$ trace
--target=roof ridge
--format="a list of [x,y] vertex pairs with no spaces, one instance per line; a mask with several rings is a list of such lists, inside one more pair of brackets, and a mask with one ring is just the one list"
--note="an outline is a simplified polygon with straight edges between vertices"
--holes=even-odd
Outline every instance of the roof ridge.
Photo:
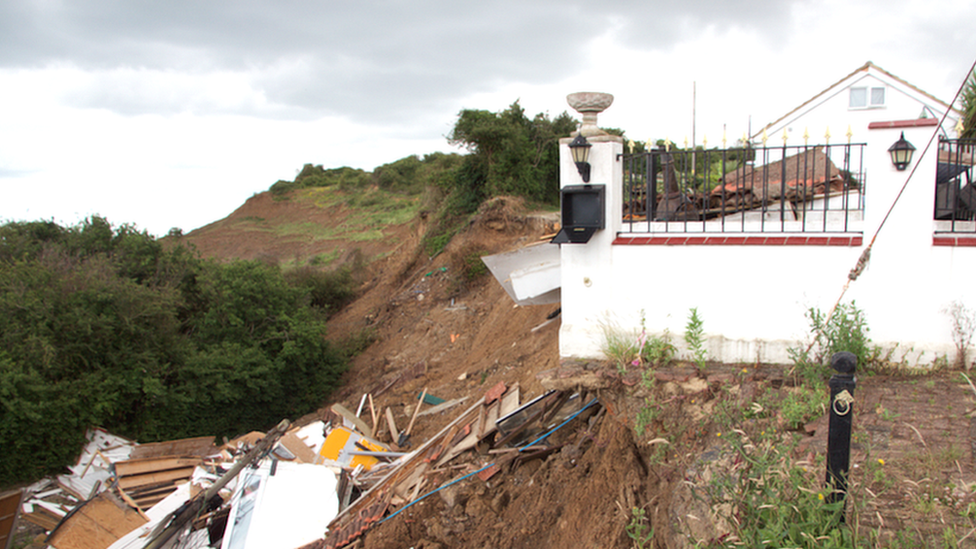
[[945,108],[960,114],[955,108],[943,101],[903,79],[898,77],[869,60],[861,66],[816,94],[793,109],[789,111],[777,119],[765,125],[757,132],[753,134],[750,138],[754,138],[763,131],[769,129],[816,100],[845,81],[851,78],[861,71],[865,72],[873,68],[894,80],[908,87],[926,97],[940,104]]

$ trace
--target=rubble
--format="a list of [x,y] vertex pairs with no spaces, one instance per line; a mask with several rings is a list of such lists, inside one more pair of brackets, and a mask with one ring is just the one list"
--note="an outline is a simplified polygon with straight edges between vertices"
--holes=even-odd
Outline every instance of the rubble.
[[[398,431],[390,407],[385,408],[385,426],[374,408],[372,395],[364,395],[359,414],[368,400],[373,427],[337,403],[331,409],[334,417],[297,428],[284,421],[268,433],[252,432],[217,447],[210,436],[141,445],[97,428],[88,432],[86,445],[68,474],[44,480],[0,500],[22,518],[49,531],[45,544],[53,549],[143,549],[219,547],[225,549],[274,548],[339,548],[356,540],[369,529],[432,494],[474,475],[486,483],[512,465],[548,456],[565,444],[551,445],[547,440],[555,431],[597,405],[597,399],[573,392],[552,390],[522,405],[519,385],[497,384],[410,453],[398,451],[407,441],[418,417],[440,417],[469,398],[449,399],[429,398],[426,390],[417,397],[406,431]],[[469,450],[477,450],[462,464],[448,464]],[[438,486],[445,474],[455,478]],[[434,405],[421,415],[423,404]]]

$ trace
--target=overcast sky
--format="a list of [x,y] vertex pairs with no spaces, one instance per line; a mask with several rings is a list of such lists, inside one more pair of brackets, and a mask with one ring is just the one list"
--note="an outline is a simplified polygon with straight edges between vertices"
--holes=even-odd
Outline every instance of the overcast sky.
[[869,61],[947,102],[951,101],[976,55],[976,3],[971,0],[764,0],[745,2],[722,0],[583,2],[578,0],[321,2],[278,0],[147,1],[135,0],[3,0],[0,4],[0,221],[51,219],[69,226],[92,214],[104,215],[114,224],[129,223],[160,236],[177,226],[186,232],[222,218],[279,179],[292,179],[304,163],[371,169],[411,154],[454,150],[445,140],[461,108],[501,110],[518,99],[529,115],[570,111],[564,96],[577,90],[613,93],[615,102],[600,118],[601,126],[622,128],[633,139],[691,139],[693,82],[697,91],[697,138],[718,146],[724,125],[730,142],[776,118]]

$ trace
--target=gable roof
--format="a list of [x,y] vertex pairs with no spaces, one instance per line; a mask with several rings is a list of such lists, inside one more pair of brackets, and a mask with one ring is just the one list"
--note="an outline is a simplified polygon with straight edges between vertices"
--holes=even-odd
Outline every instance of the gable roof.
[[935,103],[944,110],[951,111],[957,118],[962,115],[957,109],[905,80],[894,75],[868,60],[865,64],[850,73],[828,87],[777,119],[767,124],[754,133],[750,138],[754,139],[761,135],[764,131],[768,131],[793,116],[799,113],[820,100],[824,99],[833,92],[842,89],[843,84],[861,73],[867,75],[874,71]]

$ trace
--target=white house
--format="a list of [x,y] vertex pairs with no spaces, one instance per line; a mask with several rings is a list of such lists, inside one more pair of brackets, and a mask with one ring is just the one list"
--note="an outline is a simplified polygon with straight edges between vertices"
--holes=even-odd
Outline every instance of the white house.
[[847,133],[849,129],[855,142],[864,142],[869,123],[880,121],[921,119],[930,118],[940,120],[949,111],[940,131],[944,137],[957,137],[955,128],[961,116],[956,109],[915,86],[868,61],[862,66],[774,121],[769,123],[751,136],[752,142],[759,142],[764,134],[772,141],[779,143],[785,131],[791,142],[800,143],[806,133],[811,143],[823,143],[828,130],[831,136],[830,142],[847,141]]
[[[784,192],[765,194],[758,204],[731,213],[706,201],[715,197],[710,185],[687,201],[697,203],[696,210],[682,218],[660,216],[661,196],[650,198],[668,184],[666,172],[653,176],[640,197],[648,212],[624,220],[624,206],[634,199],[634,166],[628,163],[621,138],[608,135],[589,135],[591,180],[585,184],[571,157],[568,138],[561,142],[561,187],[602,186],[605,223],[583,243],[560,243],[560,284],[562,311],[560,358],[602,358],[607,328],[635,334],[643,325],[651,335],[668,335],[680,348],[690,309],[696,308],[704,326],[710,359],[731,362],[789,363],[788,349],[809,340],[808,309],[828,310],[843,296],[844,303],[853,300],[865,314],[872,341],[912,364],[927,364],[943,356],[952,362],[956,353],[947,307],[954,302],[976,310],[976,287],[969,277],[976,269],[976,228],[971,220],[935,221],[938,135],[953,137],[959,115],[945,103],[869,63],[766,127],[780,141],[783,129],[799,151],[820,150],[843,179],[842,192],[823,191],[817,197],[796,197],[815,183],[803,173],[787,182],[786,167],[777,171],[758,165],[750,172],[767,178],[754,185],[779,186]],[[902,136],[917,149],[905,171],[895,168],[888,150]],[[756,161],[786,164],[791,153],[784,147],[760,151]],[[813,132],[817,123],[835,133],[829,149]],[[870,257],[854,281],[848,279],[870,245]],[[972,173],[971,154],[951,177]],[[846,145],[847,124],[863,145]],[[810,133],[808,148],[802,136],[807,127]],[[658,155],[656,162],[678,162]]]

